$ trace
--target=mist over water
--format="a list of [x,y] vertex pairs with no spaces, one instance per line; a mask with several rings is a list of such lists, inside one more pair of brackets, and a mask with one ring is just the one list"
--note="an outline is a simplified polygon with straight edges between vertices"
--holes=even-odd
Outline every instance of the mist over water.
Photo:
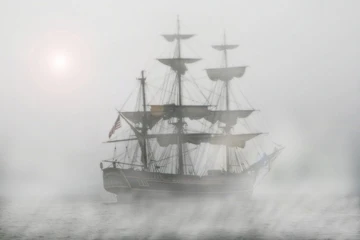
[[4,239],[134,239],[358,239],[360,235],[360,221],[359,198],[355,197],[338,198],[331,195],[321,197],[312,195],[291,197],[282,195],[275,198],[255,198],[250,202],[245,202],[225,200],[221,201],[165,201],[148,203],[114,204],[105,204],[100,201],[82,200],[63,201],[58,199],[40,199],[31,202],[3,202],[0,209],[1,217],[0,237]]

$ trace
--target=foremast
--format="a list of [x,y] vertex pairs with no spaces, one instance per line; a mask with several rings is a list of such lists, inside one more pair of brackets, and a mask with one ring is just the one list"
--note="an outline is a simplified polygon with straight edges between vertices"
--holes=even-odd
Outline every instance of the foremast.
[[142,149],[141,150],[141,159],[145,169],[149,168],[148,167],[147,150],[146,138],[147,134],[147,115],[146,102],[146,98],[145,81],[146,79],[144,75],[144,71],[145,70],[141,71],[141,77],[137,79],[140,80],[142,90],[143,110],[142,128],[141,129],[142,134],[144,137],[144,143],[140,145]]

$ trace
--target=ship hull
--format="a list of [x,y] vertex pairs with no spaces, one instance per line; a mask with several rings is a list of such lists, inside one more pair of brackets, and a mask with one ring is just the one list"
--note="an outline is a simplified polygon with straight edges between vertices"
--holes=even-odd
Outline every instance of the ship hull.
[[223,197],[249,198],[253,192],[254,177],[248,174],[225,174],[218,176],[207,176],[201,177],[189,175],[181,175],[169,174],[141,171],[135,171],[131,169],[108,168],[103,170],[103,181],[105,190],[112,193],[116,194],[119,202],[123,199],[134,198],[140,198],[144,197],[148,199],[164,198],[174,196],[178,197],[191,198]]

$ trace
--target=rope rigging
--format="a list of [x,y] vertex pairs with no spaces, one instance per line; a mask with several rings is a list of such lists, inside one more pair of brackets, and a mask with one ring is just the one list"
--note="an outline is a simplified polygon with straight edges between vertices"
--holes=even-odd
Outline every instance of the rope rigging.
[[[222,159],[224,155],[224,147],[214,146],[210,148],[210,144],[200,144],[194,148],[189,148],[189,143],[180,142],[181,134],[188,133],[220,133],[233,134],[236,129],[228,126],[220,121],[215,122],[207,121],[203,118],[194,121],[194,125],[188,126],[186,120],[183,121],[180,112],[180,123],[185,123],[181,127],[177,126],[173,119],[179,119],[179,117],[171,117],[168,119],[161,119],[156,122],[155,126],[147,130],[156,133],[169,133],[178,134],[179,139],[178,143],[181,147],[181,153],[175,151],[180,148],[176,148],[175,144],[164,147],[159,146],[156,141],[150,140],[145,141],[148,150],[144,149],[149,159],[149,166],[153,171],[176,173],[181,166],[179,162],[183,163],[183,171],[187,174],[198,174],[202,176],[206,175],[209,169],[213,168],[216,163],[216,159]],[[200,80],[209,77],[205,76],[195,79],[189,72],[179,75],[180,70],[174,70],[171,65],[164,76],[160,87],[147,83],[144,85],[144,89],[148,91],[152,89],[156,90],[148,103],[157,102],[161,104],[179,103],[181,99],[179,95],[183,89],[182,98],[197,104],[215,106],[215,110],[230,109],[231,104],[235,104],[238,109],[244,109],[243,105],[238,102],[236,98],[240,93],[249,107],[254,109],[247,97],[244,94],[240,87],[236,87],[236,95],[234,92],[234,86],[229,88],[230,94],[227,93],[227,83],[224,81],[208,81],[212,83],[211,89],[200,86],[196,80]],[[238,148],[229,148],[226,153],[231,161],[227,161],[233,168],[235,172],[244,171],[250,165],[245,156],[243,151]],[[128,141],[126,145],[125,152],[116,156],[116,144],[115,146],[113,159],[127,158],[128,162],[135,163],[140,159],[139,156],[142,150],[138,141],[132,142]],[[175,51],[172,51],[172,58],[178,58],[181,56],[180,43],[180,36],[178,31],[177,40],[175,46]],[[140,86],[137,90],[138,93],[135,104],[135,109],[141,110],[142,89]],[[256,138],[252,142],[259,155],[265,152]],[[221,54],[222,57],[219,66],[227,67],[226,49],[225,54]],[[135,87],[120,109],[122,111],[136,89]],[[250,131],[250,126],[246,119],[242,119],[243,126]],[[185,46],[190,48],[195,55],[199,56],[192,48],[184,44]],[[128,133],[130,139],[132,131],[130,129]],[[134,125],[140,128],[140,122]],[[150,73],[155,64],[155,60],[151,68]],[[231,99],[225,99],[229,94]],[[178,155],[179,161],[174,161]],[[182,131],[177,132],[177,129],[182,129]],[[157,166],[160,162],[163,166]],[[228,165],[225,170],[229,171]],[[199,101],[193,98],[198,97]],[[193,91],[194,87],[198,91]],[[191,83],[190,87],[186,84]],[[180,157],[184,159],[180,161]],[[208,92],[206,95],[204,91]],[[213,152],[214,149],[218,151]]]

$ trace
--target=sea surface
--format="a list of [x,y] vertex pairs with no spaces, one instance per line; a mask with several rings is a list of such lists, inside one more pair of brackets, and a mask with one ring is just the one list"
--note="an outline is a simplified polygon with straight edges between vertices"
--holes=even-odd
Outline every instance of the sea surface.
[[269,198],[255,198],[249,202],[230,200],[213,201],[173,200],[169,199],[155,202],[139,202],[111,203],[111,199],[62,199],[58,198],[16,199],[4,199],[0,201],[0,239],[360,239],[360,206],[359,197],[342,197],[326,196],[316,197],[308,195],[306,196],[280,196]]

